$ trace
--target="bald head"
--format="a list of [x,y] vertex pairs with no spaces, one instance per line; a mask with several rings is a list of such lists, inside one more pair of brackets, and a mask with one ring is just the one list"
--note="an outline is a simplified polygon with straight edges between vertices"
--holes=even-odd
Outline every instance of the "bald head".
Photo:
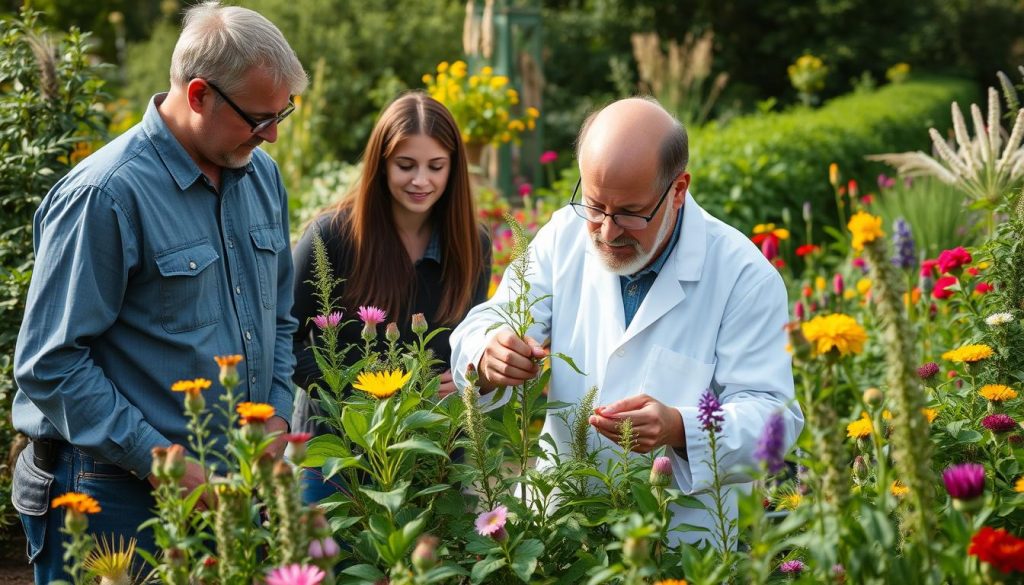
[[612,176],[622,180],[637,181],[644,177],[660,186],[685,169],[688,159],[688,148],[686,132],[680,123],[653,99],[627,98],[612,103],[589,117],[582,127],[577,143],[577,157],[582,173],[600,181]]

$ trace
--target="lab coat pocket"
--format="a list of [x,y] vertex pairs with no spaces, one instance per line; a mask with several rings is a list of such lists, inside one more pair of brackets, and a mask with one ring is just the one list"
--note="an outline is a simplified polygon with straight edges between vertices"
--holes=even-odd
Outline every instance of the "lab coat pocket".
[[664,404],[675,407],[696,405],[701,395],[711,384],[715,369],[715,363],[704,363],[662,346],[655,345],[649,354],[642,371],[641,391],[655,398]]

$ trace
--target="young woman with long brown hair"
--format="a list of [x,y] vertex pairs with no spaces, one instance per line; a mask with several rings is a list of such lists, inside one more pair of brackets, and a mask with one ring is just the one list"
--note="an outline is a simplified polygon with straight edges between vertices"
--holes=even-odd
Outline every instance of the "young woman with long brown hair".
[[[402,95],[384,110],[373,129],[364,153],[361,178],[347,195],[314,219],[293,251],[296,270],[294,315],[301,324],[293,342],[297,363],[294,381],[304,389],[321,376],[309,346],[317,330],[312,321],[320,309],[313,293],[313,236],[318,233],[324,242],[334,275],[345,280],[334,291],[347,317],[354,317],[358,306],[375,306],[384,310],[391,321],[399,323],[400,343],[411,341],[410,316],[422,312],[433,327],[455,328],[471,307],[486,300],[491,266],[490,240],[476,220],[465,150],[458,127],[447,108],[421,91]],[[443,397],[455,390],[448,364],[450,360],[449,330],[436,335],[428,345],[437,359],[444,361],[440,393]],[[330,430],[308,420],[314,409],[305,391],[299,397],[292,429],[321,434]],[[303,499],[308,502],[318,501],[339,487],[325,484],[314,469],[303,481]],[[339,346],[361,343],[361,325],[351,322],[339,332]],[[347,353],[349,364],[358,360],[359,350]]]

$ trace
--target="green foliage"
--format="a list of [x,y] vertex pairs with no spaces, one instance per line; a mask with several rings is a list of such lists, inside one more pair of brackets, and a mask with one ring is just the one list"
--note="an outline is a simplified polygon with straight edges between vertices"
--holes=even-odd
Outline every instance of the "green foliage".
[[935,259],[941,251],[959,246],[969,246],[978,242],[978,232],[973,229],[978,215],[966,210],[964,204],[964,195],[953,187],[931,178],[919,178],[907,184],[899,180],[890,188],[880,190],[870,208],[883,219],[883,227],[887,233],[892,233],[893,222],[901,216],[909,223],[918,255]]
[[[75,158],[76,148],[102,136],[105,128],[105,114],[92,107],[104,97],[98,69],[90,65],[85,52],[89,36],[73,29],[55,43],[39,24],[37,14],[26,11],[18,18],[0,19],[0,211],[0,298],[5,299],[0,305],[0,444],[5,452],[12,439],[9,407],[14,389],[12,366],[15,342],[24,311],[24,303],[34,259],[32,243],[32,217],[37,206],[50,187],[69,170]],[[9,471],[0,466],[0,527],[7,516]]]
[[866,153],[916,149],[925,145],[927,127],[947,123],[950,101],[968,102],[976,95],[973,85],[966,81],[946,78],[930,78],[886,86],[872,93],[846,96],[832,100],[816,111],[800,108],[783,113],[744,117],[732,120],[727,126],[711,125],[691,132],[691,168],[694,194],[706,209],[742,229],[780,218],[785,208],[796,214],[806,200],[811,202],[816,217],[834,223],[835,211],[832,191],[828,181],[828,165],[838,160],[845,161],[844,175],[863,178],[874,177],[879,168],[861,160]]

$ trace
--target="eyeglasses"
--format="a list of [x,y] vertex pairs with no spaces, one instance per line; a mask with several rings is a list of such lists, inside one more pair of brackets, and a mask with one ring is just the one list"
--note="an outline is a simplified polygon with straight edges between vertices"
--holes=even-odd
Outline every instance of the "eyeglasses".
[[667,186],[655,207],[650,214],[646,216],[630,213],[616,213],[610,214],[591,206],[575,202],[576,196],[582,180],[577,181],[572,197],[569,204],[580,217],[594,224],[602,224],[606,217],[611,217],[614,224],[623,229],[633,231],[645,229],[656,214],[665,200],[671,188],[676,183],[674,178]]
[[207,85],[219,94],[226,102],[250,127],[253,134],[257,134],[262,132],[274,124],[282,121],[295,111],[295,107],[294,103],[289,97],[289,103],[284,110],[274,116],[260,120],[256,120],[244,111],[227,96],[224,92],[211,82],[206,81]]

